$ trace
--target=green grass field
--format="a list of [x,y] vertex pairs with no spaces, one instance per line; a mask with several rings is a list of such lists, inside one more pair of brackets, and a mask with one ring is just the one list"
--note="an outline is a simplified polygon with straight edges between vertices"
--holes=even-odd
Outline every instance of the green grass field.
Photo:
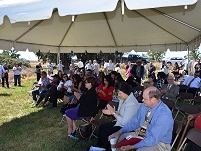
[[32,104],[32,100],[31,96],[28,101],[28,92],[31,88],[34,81],[31,80],[22,84],[22,87],[12,87],[12,85],[10,89],[0,87],[0,105],[1,103],[0,112],[0,150],[3,151],[65,151],[84,151],[88,150],[91,145],[96,145],[97,140],[94,138],[91,140],[80,140],[76,141],[68,138],[66,134],[67,132],[67,124],[63,122],[60,126],[59,124],[61,119],[60,106],[55,109],[50,106],[43,108],[44,107],[31,108]]

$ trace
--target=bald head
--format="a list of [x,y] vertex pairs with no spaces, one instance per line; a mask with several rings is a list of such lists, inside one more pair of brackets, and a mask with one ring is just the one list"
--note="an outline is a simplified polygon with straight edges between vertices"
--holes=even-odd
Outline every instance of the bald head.
[[152,108],[157,105],[160,100],[161,96],[161,94],[159,90],[155,87],[151,86],[151,87],[146,88],[143,93],[143,101],[145,105],[146,106],[150,108]]

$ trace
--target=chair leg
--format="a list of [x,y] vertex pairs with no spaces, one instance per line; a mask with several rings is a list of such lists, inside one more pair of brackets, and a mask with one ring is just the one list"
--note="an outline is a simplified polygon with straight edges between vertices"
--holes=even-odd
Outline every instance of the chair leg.
[[94,136],[95,129],[96,131],[97,126],[94,126],[94,128],[89,138],[89,141],[93,135],[94,137],[98,138],[95,134]]
[[183,146],[186,141],[187,138],[185,138],[182,143],[178,150],[179,151],[181,150]]
[[66,117],[65,113],[63,116],[62,114],[62,118],[59,124],[60,126],[62,122],[68,123],[67,122],[65,119]]
[[179,112],[179,110],[178,110],[174,118],[174,120],[175,120]]

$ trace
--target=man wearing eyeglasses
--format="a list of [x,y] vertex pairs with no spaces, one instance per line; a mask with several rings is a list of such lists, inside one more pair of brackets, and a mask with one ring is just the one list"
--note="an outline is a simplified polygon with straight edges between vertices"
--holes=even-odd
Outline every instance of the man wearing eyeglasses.
[[176,98],[179,93],[179,86],[175,85],[174,82],[174,77],[172,76],[170,76],[167,78],[168,84],[163,85],[161,90],[162,96],[162,98],[169,99],[175,101],[176,101]]
[[182,83],[187,86],[188,86],[188,90],[187,91],[188,93],[192,93],[194,97],[196,93],[200,87],[200,84],[201,80],[199,76],[200,73],[198,72],[200,71],[196,71],[194,74],[194,76],[190,76]]

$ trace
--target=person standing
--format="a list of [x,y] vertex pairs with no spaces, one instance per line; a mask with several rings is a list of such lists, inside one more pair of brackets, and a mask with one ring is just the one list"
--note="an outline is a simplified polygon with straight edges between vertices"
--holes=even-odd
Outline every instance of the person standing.
[[47,71],[49,71],[53,73],[54,65],[55,64],[53,64],[51,59],[49,59],[47,65],[46,64]]
[[0,67],[0,80],[5,76],[5,72],[6,72],[3,66],[1,64]]
[[14,68],[13,66],[14,78],[14,86],[17,86],[17,82],[20,87],[21,85],[21,70],[22,70],[20,66],[18,65],[20,64],[15,64]]
[[109,62],[107,68],[108,74],[114,70],[114,63],[113,65],[112,60],[109,60]]
[[57,67],[58,71],[60,71],[58,70],[62,71],[63,74],[63,72],[64,64],[63,66],[61,59]]
[[84,65],[81,59],[79,59],[78,64],[79,71],[83,70],[84,71],[83,69],[84,67]]
[[[138,60],[137,59],[136,64],[135,63],[130,71],[131,74],[135,75],[139,78],[141,79],[143,77],[144,73],[145,69],[144,71],[144,66],[142,64],[142,60]],[[141,84],[141,81],[140,82]]]
[[97,75],[98,75],[100,67],[96,60],[93,60],[94,69],[94,73]]
[[41,77],[41,73],[42,67],[40,61],[38,65],[36,65],[36,69],[37,81],[39,81]]
[[104,72],[106,76],[108,74],[107,69],[108,64],[105,60],[104,63]]
[[6,80],[7,89],[8,87],[9,89],[9,84],[8,79],[9,67],[8,69],[7,64],[4,64],[3,69],[4,67],[5,72],[3,77],[2,75],[2,86],[3,88]]
[[152,62],[151,62],[149,67],[148,70],[148,75],[154,75],[155,76],[156,67],[154,66]]

